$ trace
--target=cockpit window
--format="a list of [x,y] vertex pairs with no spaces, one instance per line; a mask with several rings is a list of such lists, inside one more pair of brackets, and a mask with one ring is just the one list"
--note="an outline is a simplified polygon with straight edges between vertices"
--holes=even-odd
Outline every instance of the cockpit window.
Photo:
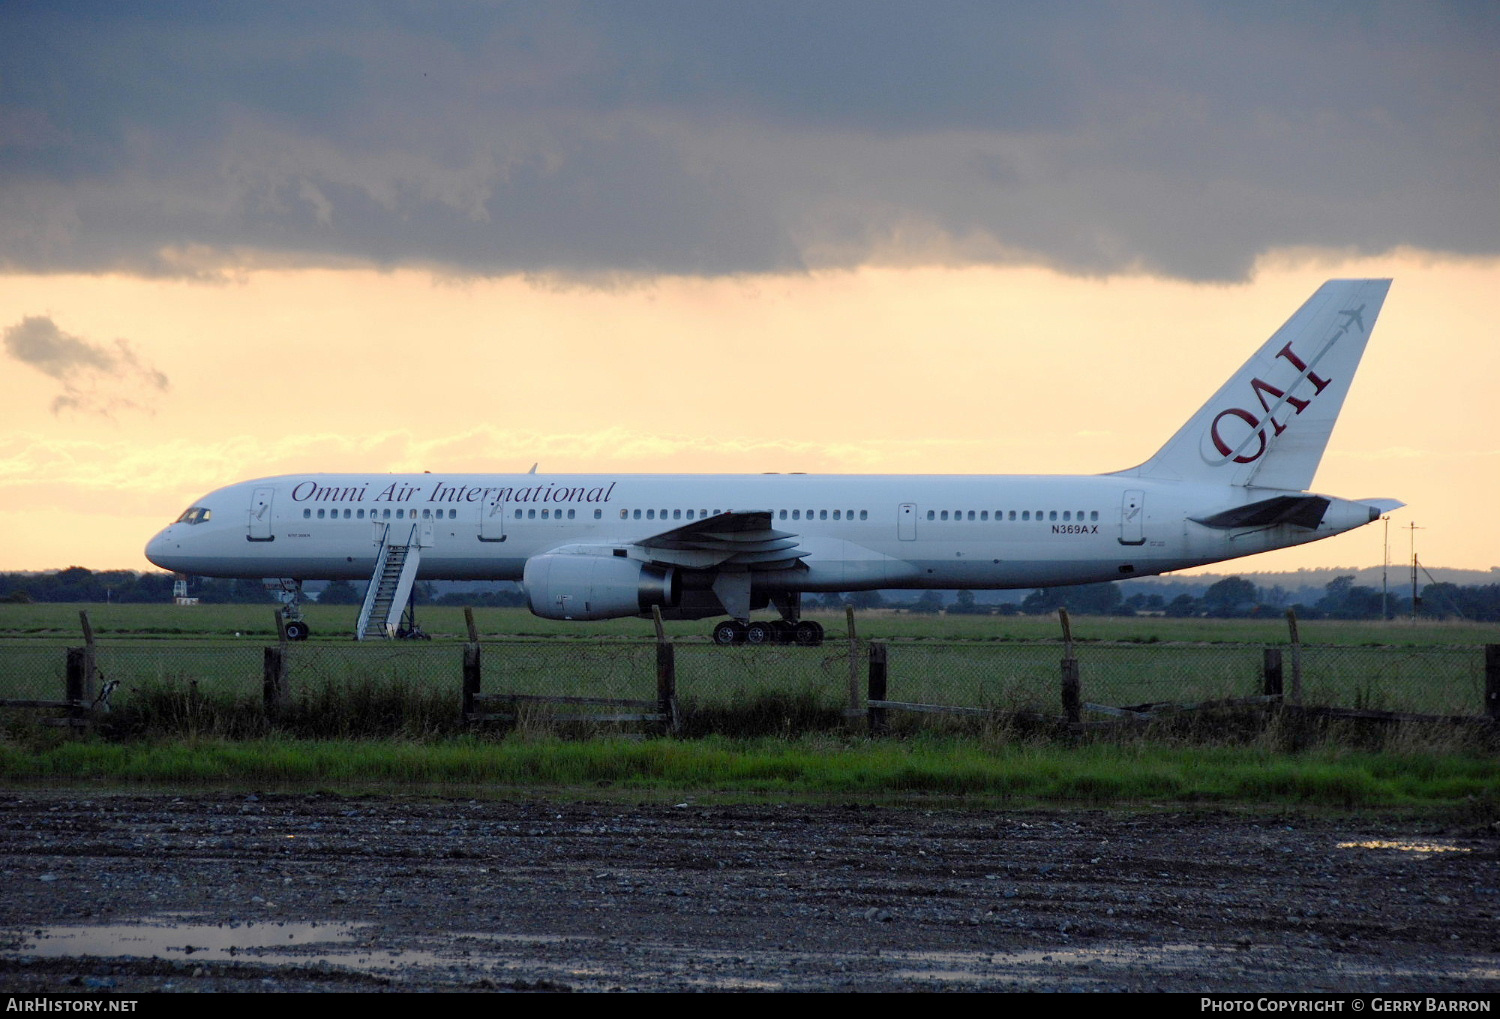
[[176,522],[187,524],[196,524],[205,522],[209,520],[211,516],[211,511],[205,507],[191,507],[183,512]]

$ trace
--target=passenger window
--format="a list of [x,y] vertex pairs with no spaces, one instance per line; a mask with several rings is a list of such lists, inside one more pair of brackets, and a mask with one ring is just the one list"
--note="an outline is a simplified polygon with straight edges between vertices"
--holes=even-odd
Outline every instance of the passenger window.
[[820,510],[819,513],[819,520],[828,520],[828,510]]
[[628,518],[630,512],[626,509],[622,508],[620,511],[620,518],[623,520]]
[[325,510],[321,508],[317,512],[317,519],[325,519]]
[[980,511],[980,521],[987,521],[989,518],[988,511]]
[[650,520],[655,518],[655,509],[648,509],[646,512],[646,519]]
[[1022,511],[1021,518],[1024,521],[1030,521],[1030,511]]
[[1009,511],[1008,516],[1009,521],[1015,521],[1017,517],[1016,511]]
[[1063,520],[1067,521],[1071,519],[1071,515],[1069,511],[1063,511]]
[[975,518],[975,512],[971,510],[972,511],[968,511],[967,518],[968,520],[973,521]]
[[524,510],[517,508],[514,513],[515,519],[522,519]]
[[595,508],[593,516],[595,520],[602,519],[602,509]]
[[860,520],[866,520],[868,511],[864,510],[860,510]]
[[1050,511],[1049,515],[1049,519],[1053,521],[1057,521],[1057,511]]
[[570,508],[567,512],[568,519],[575,519],[575,510]]
[[935,519],[935,511],[931,510],[927,510],[926,518],[930,521]]
[[791,515],[793,520],[797,520],[800,519],[800,510],[792,510]]
[[541,511],[541,519],[549,519],[549,509],[543,508]]
[[674,509],[672,515],[674,520],[681,519],[681,509]]
[[839,510],[833,510],[833,519],[837,520],[841,519]]
[[782,508],[779,512],[779,519],[784,520],[788,519],[788,511]]
[[1099,516],[1098,511],[1091,511],[1090,517],[1091,521],[1097,521]]
[[310,508],[304,508],[303,515],[304,519],[310,519],[312,516],[312,512]]
[[948,520],[949,515],[949,511],[945,510],[940,512],[940,519],[944,521]]

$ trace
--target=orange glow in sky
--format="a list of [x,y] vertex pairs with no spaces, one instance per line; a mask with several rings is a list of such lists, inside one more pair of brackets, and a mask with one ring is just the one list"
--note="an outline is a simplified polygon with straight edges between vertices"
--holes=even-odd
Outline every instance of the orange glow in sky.
[[[1395,528],[1417,523],[1417,548],[1428,565],[1487,569],[1500,563],[1492,510],[1500,501],[1500,345],[1494,341],[1500,261],[1444,259],[1413,253],[1364,259],[1307,254],[1264,259],[1246,284],[1201,284],[1126,274],[1088,279],[1029,267],[873,268],[801,275],[669,278],[596,288],[523,278],[449,278],[412,270],[273,270],[214,284],[110,275],[0,275],[0,329],[46,315],[63,334],[134,358],[71,380],[73,401],[55,407],[66,380],[14,359],[0,360],[0,570],[148,568],[143,543],[204,491],[243,479],[299,471],[413,471],[571,472],[1098,473],[1130,467],[1149,456],[1323,280],[1335,277],[1392,276],[1394,284],[1314,486],[1346,498],[1389,496],[1409,503],[1392,521],[1394,559],[1407,554]],[[1379,526],[1217,569],[1271,570],[1379,564],[1382,536]],[[147,369],[166,375],[165,389],[148,384]]]

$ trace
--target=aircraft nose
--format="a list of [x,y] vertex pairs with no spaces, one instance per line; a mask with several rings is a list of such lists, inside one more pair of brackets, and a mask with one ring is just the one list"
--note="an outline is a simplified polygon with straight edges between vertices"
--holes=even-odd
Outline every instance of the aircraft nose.
[[145,547],[145,556],[147,560],[164,569],[171,570],[175,568],[170,564],[171,553],[179,547],[177,542],[172,540],[172,528],[168,527],[157,534],[148,541]]

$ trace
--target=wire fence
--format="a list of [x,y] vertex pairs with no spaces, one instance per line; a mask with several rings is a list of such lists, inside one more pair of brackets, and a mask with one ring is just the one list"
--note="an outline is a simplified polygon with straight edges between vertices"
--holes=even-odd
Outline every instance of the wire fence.
[[[1430,715],[1481,716],[1495,709],[1485,646],[1377,647],[1282,645],[1288,695],[1298,672],[1302,704]],[[677,695],[694,710],[720,709],[770,698],[793,698],[844,714],[863,711],[871,643],[832,640],[820,647],[764,646],[723,647],[685,639],[674,644]],[[886,643],[887,699],[894,701],[1055,715],[1061,711],[1059,665],[1066,652],[1062,642],[919,642]],[[1085,702],[1119,707],[1251,697],[1265,693],[1264,644],[1116,644],[1091,642],[1073,645]],[[657,649],[652,641],[537,639],[485,641],[482,646],[484,691],[545,697],[651,699],[658,696]],[[115,705],[144,689],[177,689],[201,695],[259,698],[265,681],[266,648],[253,640],[103,640],[93,645],[93,689],[116,680]],[[378,685],[422,692],[428,698],[452,697],[457,714],[465,644],[453,642],[306,643],[283,645],[285,677],[291,691],[353,689]],[[67,648],[57,641],[0,640],[0,700],[55,699],[64,693]]]

